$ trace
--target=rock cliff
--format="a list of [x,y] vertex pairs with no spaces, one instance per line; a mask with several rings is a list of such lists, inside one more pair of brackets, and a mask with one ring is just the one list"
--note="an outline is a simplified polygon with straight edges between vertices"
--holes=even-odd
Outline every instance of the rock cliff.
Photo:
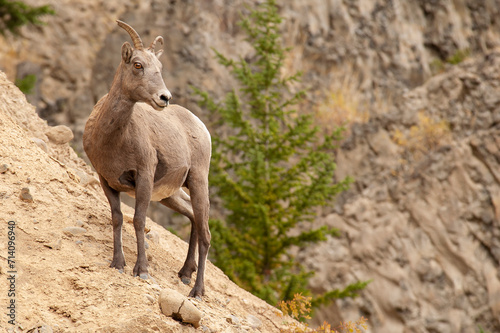
[[[375,332],[478,332],[478,325],[491,332],[500,331],[500,277],[499,273],[500,197],[499,165],[500,157],[500,48],[487,54],[467,61],[443,74],[435,76],[422,85],[404,94],[401,102],[394,111],[370,119],[367,123],[354,125],[338,156],[338,176],[352,175],[357,180],[352,189],[337,200],[336,206],[325,214],[318,222],[340,228],[346,237],[331,240],[302,254],[302,259],[315,269],[316,275],[312,283],[319,291],[341,286],[352,280],[374,280],[357,300],[345,300],[337,303],[343,316],[357,317],[361,314],[367,316]],[[423,128],[421,112],[425,112],[437,124],[444,118],[450,129],[438,144],[426,146],[423,152],[408,153],[409,147],[394,143],[393,136],[398,130],[410,137],[412,128]],[[335,308],[321,310],[318,319],[326,318]]]
[[[0,68],[13,80],[32,72],[38,76],[37,87],[30,101],[37,106],[37,111],[52,124],[68,122],[76,134],[76,147],[86,119],[96,101],[107,92],[120,59],[120,46],[129,37],[114,23],[118,17],[135,27],[146,42],[158,35],[165,37],[164,76],[167,86],[173,93],[176,102],[196,109],[190,95],[190,84],[210,91],[217,97],[232,87],[228,73],[214,60],[212,47],[231,57],[252,55],[237,24],[240,13],[245,13],[244,5],[252,2],[243,0],[179,1],[116,1],[28,0],[32,4],[51,4],[57,12],[56,16],[45,18],[47,25],[41,29],[22,29],[23,39],[0,39]],[[495,0],[424,1],[316,0],[312,1],[286,1],[281,4],[284,43],[293,47],[287,65],[290,71],[304,71],[304,81],[313,91],[328,92],[336,83],[338,78],[353,72],[359,81],[359,91],[369,97],[376,91],[398,93],[421,84],[431,76],[431,63],[435,60],[444,61],[460,51],[482,54],[500,44],[500,8]]]

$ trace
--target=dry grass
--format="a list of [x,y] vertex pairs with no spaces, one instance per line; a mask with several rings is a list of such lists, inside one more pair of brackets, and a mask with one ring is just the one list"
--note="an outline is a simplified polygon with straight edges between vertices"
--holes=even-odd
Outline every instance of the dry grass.
[[341,126],[348,128],[351,123],[358,122],[364,123],[369,121],[370,116],[367,105],[363,100],[363,96],[359,89],[359,76],[351,66],[346,70],[340,74],[338,79],[335,79],[327,94],[323,103],[321,103],[315,111],[315,117],[318,123],[325,131],[330,132],[335,128]]
[[315,113],[315,117],[319,125],[327,131],[330,132],[335,128],[341,126],[347,127],[354,122],[365,123],[369,121],[370,115],[366,107],[362,107],[359,99],[353,98],[354,94],[350,91],[341,88],[330,92],[324,103],[319,106]]
[[394,131],[392,138],[395,143],[404,148],[405,152],[405,159],[409,162],[417,162],[434,150],[446,143],[450,142],[451,138],[451,132],[448,123],[443,120],[435,120],[426,115],[425,111],[420,111],[418,115],[418,124],[411,127],[406,134],[398,129]]
[[381,114],[388,111],[393,101],[391,97],[379,90],[375,89],[368,92],[363,92],[361,88],[362,74],[353,65],[349,65],[344,68],[336,70],[336,74],[331,85],[325,94],[324,101],[317,106],[314,112],[314,116],[317,124],[322,128],[325,134],[330,133],[336,128],[340,126],[344,127],[347,131],[345,135],[349,134],[352,124],[357,123],[368,123],[371,117],[377,114]]

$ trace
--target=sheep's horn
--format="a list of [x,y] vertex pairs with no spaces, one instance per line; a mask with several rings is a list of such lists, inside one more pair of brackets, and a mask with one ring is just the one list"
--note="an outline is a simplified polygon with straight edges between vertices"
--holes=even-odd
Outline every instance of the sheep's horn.
[[138,33],[129,25],[122,21],[118,20],[117,19],[117,24],[122,28],[128,32],[133,42],[135,49],[139,50],[143,50],[144,48],[143,43]]
[[148,49],[149,50],[150,50],[154,52],[157,41],[158,43],[159,41],[162,46],[164,43],[163,37],[161,36],[157,36],[153,42],[151,44]]

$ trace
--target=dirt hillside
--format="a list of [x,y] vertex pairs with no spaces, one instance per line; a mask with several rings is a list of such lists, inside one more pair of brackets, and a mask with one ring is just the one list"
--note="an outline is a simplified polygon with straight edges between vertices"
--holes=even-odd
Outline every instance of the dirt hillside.
[[[147,221],[149,248],[147,252],[152,280],[143,280],[131,277],[136,254],[136,243],[132,223],[124,223],[123,243],[127,264],[124,275],[108,267],[112,256],[112,229],[108,204],[89,168],[67,144],[55,144],[44,135],[50,127],[36,115],[34,107],[27,103],[23,94],[0,71],[0,290],[0,303],[2,307],[0,325],[8,331],[41,332],[224,332],[277,332],[281,319],[276,316],[274,308],[236,286],[217,268],[209,262],[206,273],[206,295],[202,301],[192,301],[203,314],[200,328],[178,322],[162,314],[158,302],[159,291],[167,287],[188,295],[191,286],[182,285],[176,275],[187,252],[187,244],[150,220]],[[8,297],[9,284],[8,250],[7,245],[8,221],[15,221],[15,268],[17,275],[15,282],[16,326],[9,325],[5,308],[12,297]],[[133,210],[125,205],[126,221],[130,222]]]

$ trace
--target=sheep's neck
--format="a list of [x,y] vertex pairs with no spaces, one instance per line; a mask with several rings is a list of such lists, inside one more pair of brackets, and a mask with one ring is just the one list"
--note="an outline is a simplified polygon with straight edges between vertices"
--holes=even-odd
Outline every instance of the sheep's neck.
[[101,129],[105,134],[110,134],[116,131],[123,131],[129,122],[132,114],[135,101],[132,101],[124,92],[122,88],[123,86],[123,76],[120,69],[116,74],[107,97],[102,106],[100,115],[97,123],[101,125]]

